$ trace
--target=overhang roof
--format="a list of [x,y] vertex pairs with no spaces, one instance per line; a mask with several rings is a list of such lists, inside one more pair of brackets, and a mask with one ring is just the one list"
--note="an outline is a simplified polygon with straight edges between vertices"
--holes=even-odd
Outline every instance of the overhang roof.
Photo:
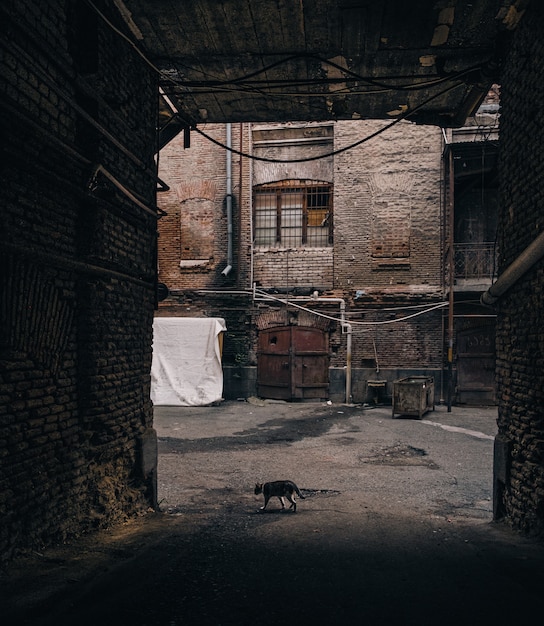
[[516,27],[529,0],[215,0],[114,0],[123,18],[127,32],[151,64],[160,71],[160,86],[185,123],[192,126],[208,122],[314,121],[363,118],[396,119],[404,115],[416,122],[458,127],[475,110],[493,82],[500,82],[500,65],[512,32]]

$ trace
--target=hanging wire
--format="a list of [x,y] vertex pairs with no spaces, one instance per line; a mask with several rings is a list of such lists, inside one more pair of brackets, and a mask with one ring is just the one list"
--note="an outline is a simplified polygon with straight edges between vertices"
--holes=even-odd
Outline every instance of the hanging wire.
[[[282,59],[266,67],[247,75],[229,80],[217,79],[208,81],[188,80],[174,80],[169,76],[169,80],[178,86],[194,89],[227,88],[227,91],[233,85],[244,88],[244,90],[252,89],[262,84],[270,88],[280,88],[317,85],[342,84],[353,82],[362,82],[375,89],[360,92],[348,91],[336,91],[330,94],[326,93],[298,92],[291,95],[316,96],[358,93],[368,93],[372,94],[399,91],[415,91],[425,89],[445,82],[449,82],[480,70],[481,64],[470,66],[460,71],[426,80],[422,77],[419,81],[406,84],[396,84],[386,83],[381,80],[365,77],[328,59],[322,58],[313,54],[297,54]],[[328,65],[344,73],[343,77],[312,79],[274,79],[267,79],[256,81],[248,80],[253,76],[268,72],[276,66],[287,63],[295,60],[313,60],[322,65]],[[407,76],[395,77],[391,75],[390,80],[401,80]],[[200,72],[200,69],[182,66],[193,72]],[[263,94],[263,90],[259,88],[258,93]],[[199,91],[195,93],[209,93]],[[176,65],[181,65],[178,61]]]
[[[444,307],[448,307],[448,301],[429,306],[425,309],[403,317],[389,320],[373,321],[362,321],[350,319],[348,323],[351,325],[365,326],[372,327],[397,323],[405,321]],[[341,323],[345,321],[335,316],[332,316],[298,304],[291,300],[280,298],[256,289],[254,293],[265,299],[276,301],[301,310],[308,312],[317,316]],[[322,304],[325,301],[321,300]]]
[[380,135],[402,121],[406,119],[435,99],[464,84],[460,82],[451,86],[428,98],[411,109],[408,109],[387,125],[365,137],[351,144],[324,154],[310,157],[291,159],[277,159],[259,156],[243,152],[227,146],[221,142],[215,139],[197,127],[191,128],[196,132],[214,144],[237,155],[253,160],[274,163],[297,163],[315,161],[337,155],[350,150],[371,140]]
[[[298,163],[312,161],[330,157],[350,150],[370,140],[391,128],[402,121],[407,119],[416,112],[434,100],[464,84],[460,79],[465,76],[481,69],[481,65],[472,66],[454,74],[440,77],[432,80],[404,85],[391,85],[379,80],[364,77],[330,60],[325,59],[313,54],[296,54],[279,60],[263,68],[243,76],[227,81],[214,79],[214,83],[206,82],[208,86],[215,83],[217,89],[231,85],[242,86],[247,92],[247,86],[243,85],[245,81],[269,71],[275,67],[297,59],[311,59],[322,64],[327,64],[349,76],[354,80],[364,82],[373,87],[378,87],[387,91],[409,91],[423,89],[445,82],[458,81],[433,95],[414,107],[405,111],[385,127],[354,143],[329,153],[317,156],[304,158],[283,160],[257,156],[242,152],[226,145],[216,140],[200,129],[194,123],[190,124],[191,128],[213,143],[240,156],[255,160],[274,163]],[[179,81],[171,77],[166,70],[161,70],[146,56],[135,42],[112,23],[98,8],[92,0],[85,0],[110,29],[117,34],[130,45],[148,66],[165,80],[175,86],[190,86],[195,83]],[[335,93],[323,93],[310,95],[321,97],[334,97]],[[193,71],[202,71],[194,68],[189,68]],[[261,95],[268,95],[260,89]],[[303,92],[295,95],[304,96]],[[297,80],[294,84],[301,83]],[[344,78],[340,82],[346,82]],[[178,117],[182,118],[178,111]],[[270,80],[264,83],[269,84]]]

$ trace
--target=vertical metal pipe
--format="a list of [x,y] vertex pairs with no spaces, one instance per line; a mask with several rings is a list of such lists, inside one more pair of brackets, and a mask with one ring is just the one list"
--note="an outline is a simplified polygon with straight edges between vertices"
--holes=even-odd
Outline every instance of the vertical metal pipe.
[[228,275],[232,269],[233,259],[233,242],[232,207],[232,153],[231,149],[232,139],[232,128],[230,123],[226,123],[226,144],[227,148],[226,153],[226,201],[227,223],[227,265],[222,272],[224,276]]
[[[242,250],[242,232],[241,232],[242,216],[243,180],[243,143],[244,123],[239,123],[239,150],[240,154],[239,159],[239,184],[238,199],[236,220],[237,226],[237,232],[238,250]],[[241,260],[241,255],[237,253],[237,274],[238,278],[237,282],[239,283]]]
[[448,253],[449,275],[449,295],[448,318],[448,380],[447,411],[451,412],[452,405],[453,385],[453,366],[454,318],[453,314],[454,304],[454,205],[454,171],[453,152],[450,147],[448,158],[448,173],[449,181],[448,198],[449,246]]
[[346,396],[345,400],[346,404],[352,404],[352,393],[351,389],[352,381],[352,327],[350,323],[345,323],[344,326],[346,330],[347,336],[347,346],[346,369],[346,390],[345,392]]
[[[340,303],[340,312],[342,333],[345,333],[347,337],[346,342],[346,367],[345,390],[345,404],[351,404],[352,400],[352,394],[351,390],[352,384],[352,325],[345,321],[345,299],[339,299]],[[322,301],[326,300],[326,298],[320,300]]]
[[[254,239],[253,206],[253,159],[250,157],[248,166],[249,170],[248,174],[249,186],[249,215],[250,247],[250,273],[249,282],[252,289],[255,290],[254,275]],[[252,155],[253,148],[252,133],[252,126],[249,122],[247,126],[248,138],[248,154]]]

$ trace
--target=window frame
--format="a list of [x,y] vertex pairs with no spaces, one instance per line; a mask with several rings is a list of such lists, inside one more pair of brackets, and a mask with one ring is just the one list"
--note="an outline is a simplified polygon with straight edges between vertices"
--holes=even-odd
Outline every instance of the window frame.
[[[324,247],[331,247],[333,243],[333,184],[329,182],[304,179],[288,179],[286,180],[260,184],[253,187],[253,237],[254,245],[258,247],[292,247],[285,240],[285,235],[282,239],[282,229],[287,228],[282,223],[283,211],[287,208],[281,200],[289,194],[302,194],[301,208],[302,212],[302,218],[300,242],[295,247],[319,248]],[[270,244],[257,241],[258,219],[257,197],[261,193],[275,194],[275,233],[274,242]],[[327,229],[326,242],[319,245],[308,244],[308,229],[310,212],[314,210],[327,211],[323,220]],[[314,208],[309,208],[309,198],[311,193],[327,193],[327,204]]]

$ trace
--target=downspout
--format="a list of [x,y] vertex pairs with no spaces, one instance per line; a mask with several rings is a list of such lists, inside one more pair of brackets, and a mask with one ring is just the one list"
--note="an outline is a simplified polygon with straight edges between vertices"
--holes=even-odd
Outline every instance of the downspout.
[[[253,159],[250,157],[248,168],[249,189],[248,198],[249,202],[250,244],[250,270],[249,283],[253,291],[253,298],[255,299],[254,267],[254,235],[253,212]],[[248,123],[247,127],[248,131],[248,152],[251,156],[253,153],[252,124]]]
[[346,372],[345,389],[345,404],[352,404],[352,325],[345,321],[345,312],[346,306],[344,298],[328,297],[320,297],[316,296],[288,298],[283,299],[262,294],[257,295],[255,283],[253,286],[253,300],[274,300],[297,307],[296,302],[317,302],[328,303],[335,302],[339,303],[340,309],[340,317],[341,333],[346,335],[346,364],[345,368]]
[[342,333],[346,335],[346,368],[345,391],[345,404],[352,404],[352,393],[351,389],[352,381],[352,325],[345,321],[345,301],[340,298],[341,325],[342,327]]
[[[242,156],[243,152],[244,123],[239,123],[239,150],[240,154],[239,159],[239,168],[238,201],[236,214],[235,218],[237,239],[239,243],[238,249],[240,250],[242,246],[242,237],[241,226],[243,222],[242,217],[242,199],[244,195],[243,192],[243,168],[244,160]],[[240,277],[241,273],[241,255],[237,253],[237,276]]]
[[454,281],[455,277],[454,266],[454,214],[455,206],[454,202],[455,184],[453,154],[451,146],[448,155],[448,177],[449,181],[448,190],[448,235],[449,245],[448,252],[449,286],[448,319],[448,376],[447,399],[447,411],[451,413],[452,407],[453,385],[453,355],[454,333],[454,319],[453,315],[454,303]]
[[233,263],[233,235],[232,212],[232,154],[231,150],[232,138],[232,132],[231,123],[226,123],[226,144],[227,148],[226,153],[226,202],[227,224],[227,265],[221,273],[225,277],[231,272]]
[[506,269],[497,280],[481,297],[481,303],[489,306],[494,305],[501,296],[511,287],[534,265],[544,256],[544,231],[506,268]]

